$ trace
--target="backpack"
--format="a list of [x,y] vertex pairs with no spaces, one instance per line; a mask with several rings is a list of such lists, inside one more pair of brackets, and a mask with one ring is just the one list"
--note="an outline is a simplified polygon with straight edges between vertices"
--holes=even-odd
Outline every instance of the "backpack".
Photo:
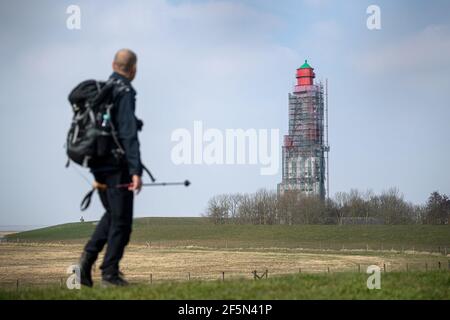
[[111,115],[111,111],[114,106],[114,102],[121,93],[130,90],[120,79],[110,79],[106,81],[86,80],[77,85],[69,94],[68,99],[72,107],[73,115],[72,122],[67,135],[66,144],[66,149],[69,159],[66,166],[69,165],[70,160],[84,167],[88,167],[91,161],[100,158],[113,156],[118,160],[122,158],[125,153],[117,137]]
[[[119,141],[112,117],[112,110],[114,103],[124,92],[128,92],[131,89],[119,79],[111,79],[107,81],[86,80],[77,85],[70,93],[68,99],[72,107],[73,112],[73,116],[71,125],[67,135],[66,146],[66,151],[69,158],[65,167],[69,166],[70,160],[82,166],[88,167],[91,162],[99,158],[109,157],[113,156],[119,163],[124,160],[125,152]],[[93,194],[97,187],[95,186],[86,194],[81,203],[81,211],[86,210],[90,203]],[[141,163],[143,169],[149,176],[153,184],[156,180],[145,165]],[[142,130],[143,122],[136,118],[136,122],[138,131]]]

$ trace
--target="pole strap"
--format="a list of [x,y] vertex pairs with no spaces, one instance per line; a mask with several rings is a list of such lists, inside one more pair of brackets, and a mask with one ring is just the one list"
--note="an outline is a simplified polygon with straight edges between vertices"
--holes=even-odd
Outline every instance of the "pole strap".
[[149,176],[152,182],[154,183],[156,180],[150,171],[145,165],[141,163],[141,165],[143,169]]
[[80,207],[81,211],[85,211],[89,206],[93,195],[96,190],[100,190],[103,191],[107,189],[109,187],[105,184],[102,184],[96,181],[94,181],[92,189],[84,196],[81,202]]
[[80,207],[81,211],[85,211],[89,206],[90,205],[93,193],[97,190],[96,189],[94,186],[84,197],[81,202]]

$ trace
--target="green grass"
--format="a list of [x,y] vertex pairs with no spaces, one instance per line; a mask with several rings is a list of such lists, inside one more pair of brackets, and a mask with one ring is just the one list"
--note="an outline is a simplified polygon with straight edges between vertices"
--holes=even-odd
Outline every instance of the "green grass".
[[381,274],[381,290],[368,290],[366,284],[368,275],[355,273],[315,274],[301,274],[258,280],[239,280],[200,282],[194,281],[179,283],[171,282],[148,285],[142,284],[132,285],[126,288],[113,288],[105,289],[98,287],[92,289],[72,290],[57,287],[20,289],[0,289],[0,299],[234,299],[238,300],[245,299],[446,299],[450,299],[450,272],[444,271],[389,273]]
[[[150,242],[157,245],[159,243],[170,245],[194,245],[212,247],[237,247],[241,248],[256,247],[272,247],[293,248],[297,247],[312,248],[332,248],[339,249],[343,246],[350,249],[355,248],[364,248],[368,245],[372,249],[411,249],[433,251],[437,251],[439,247],[450,247],[450,225],[437,226],[429,225],[373,225],[365,226],[307,225],[236,225],[232,224],[222,225],[215,225],[205,218],[168,218],[141,218],[135,219],[132,237],[132,242]],[[88,239],[95,227],[91,221],[82,223],[70,223],[16,234],[8,236],[8,240],[35,241],[60,241],[64,242],[83,241]]]

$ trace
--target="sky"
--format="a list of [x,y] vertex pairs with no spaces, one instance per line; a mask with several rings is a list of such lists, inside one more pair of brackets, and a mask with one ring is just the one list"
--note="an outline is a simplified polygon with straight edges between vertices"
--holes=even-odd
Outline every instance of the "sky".
[[[98,220],[104,212],[97,197],[88,210],[81,213],[79,203],[90,187],[80,174],[92,180],[89,170],[72,165],[66,169],[65,139],[72,115],[67,95],[74,86],[85,79],[106,79],[110,74],[113,55],[120,48],[132,48],[138,55],[138,73],[133,85],[137,91],[137,116],[144,120],[144,130],[140,135],[142,159],[159,181],[192,180],[189,188],[146,188],[135,198],[135,216],[198,216],[204,213],[208,199],[217,194],[238,192],[251,193],[261,188],[274,189],[281,180],[281,168],[276,175],[261,175],[259,165],[175,165],[170,156],[175,143],[170,138],[175,129],[185,128],[193,133],[194,121],[202,121],[204,128],[229,129],[279,129],[281,139],[288,129],[288,93],[292,91],[296,70],[306,59],[315,69],[317,80],[329,79],[330,192],[370,189],[377,193],[392,187],[399,188],[406,200],[417,204],[424,203],[432,190],[450,194],[449,148],[450,128],[450,2],[443,0],[424,1],[352,0],[345,1],[315,0],[170,1],[166,0],[138,1],[2,1],[0,5],[0,55],[3,70],[0,82],[0,121],[2,156],[0,160],[1,192],[0,225],[46,225],[78,221],[81,215],[88,220]],[[366,25],[368,5],[379,5],[381,12],[381,30],[369,30]],[[66,23],[70,15],[66,13],[68,5],[78,5],[81,11],[80,29],[68,29]]]

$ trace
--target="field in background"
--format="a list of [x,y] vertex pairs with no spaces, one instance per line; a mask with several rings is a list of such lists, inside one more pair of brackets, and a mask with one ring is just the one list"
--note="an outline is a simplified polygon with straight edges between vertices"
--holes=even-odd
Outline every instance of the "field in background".
[[[121,267],[133,286],[123,291],[113,291],[113,296],[99,288],[75,294],[65,288],[66,271],[69,266],[76,263],[85,242],[95,227],[95,222],[73,223],[13,234],[6,236],[7,242],[0,243],[0,298],[14,297],[19,298],[90,298],[94,297],[143,298],[202,298],[213,292],[220,298],[229,296],[250,298],[336,298],[375,297],[365,288],[366,267],[375,264],[383,269],[383,278],[390,279],[386,288],[394,290],[378,298],[448,298],[450,258],[447,251],[450,247],[450,226],[415,225],[411,226],[339,226],[297,225],[293,226],[227,225],[216,225],[204,218],[141,218],[135,220],[131,243],[127,248]],[[261,274],[268,269],[268,279],[252,280],[254,270]],[[95,266],[94,279],[98,285],[100,274],[98,268],[102,258]],[[406,284],[412,279],[423,288]],[[397,288],[392,284],[396,281],[407,286]],[[41,296],[47,291],[49,296]]]
[[[321,249],[349,249],[415,251],[441,252],[445,254],[445,250],[450,251],[450,225],[345,225],[341,226],[331,225],[216,225],[206,218],[163,218],[141,218],[135,219],[131,243],[145,243],[155,247],[198,246],[212,248],[298,248]],[[5,237],[11,241],[82,243],[88,239],[95,227],[95,222],[65,224],[11,235]]]
[[[389,272],[396,271],[418,271],[447,269],[447,259],[439,254],[413,253],[349,251],[323,251],[288,249],[269,249],[265,250],[245,249],[215,249],[188,247],[184,248],[154,248],[144,245],[132,244],[127,249],[120,267],[132,283],[151,282],[155,283],[165,281],[208,280],[244,278],[253,279],[252,271],[257,270],[260,274],[268,270],[269,276],[302,273],[365,272],[368,265],[377,265]],[[71,265],[76,264],[82,249],[81,244],[5,243],[0,245],[0,287],[16,287],[18,280],[20,287],[40,285],[58,284],[67,278],[66,269]],[[98,281],[100,276],[99,266],[102,257],[95,266],[94,279]]]

